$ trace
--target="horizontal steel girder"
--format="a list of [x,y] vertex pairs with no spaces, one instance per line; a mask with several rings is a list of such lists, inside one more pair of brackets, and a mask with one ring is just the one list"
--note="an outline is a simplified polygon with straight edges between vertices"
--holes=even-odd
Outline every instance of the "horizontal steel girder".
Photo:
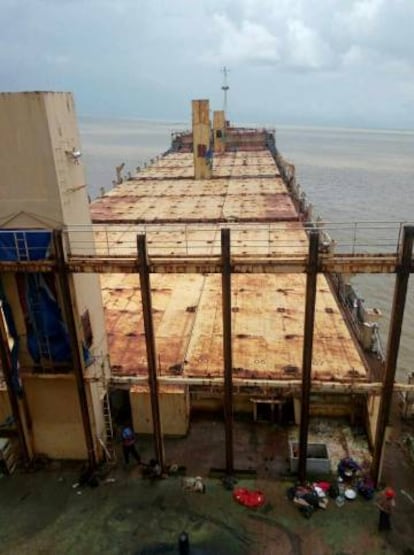
[[[383,386],[382,382],[326,382],[318,380],[313,380],[311,384],[311,389],[312,393],[337,393],[380,394]],[[240,387],[270,389],[279,389],[288,390],[294,393],[300,393],[302,381],[298,379],[294,380],[276,380],[247,379],[233,378],[233,386],[235,389]],[[158,376],[159,385],[176,385],[191,386],[224,387],[224,378],[180,377]],[[113,376],[111,378],[111,385],[137,385],[146,384],[148,378],[145,376]],[[399,383],[394,383],[394,392],[414,392],[414,385]]]
[[[318,273],[369,273],[382,274],[395,273],[398,269],[398,259],[397,255],[380,254],[376,255],[354,255],[350,254],[332,255],[325,255],[321,254]],[[231,262],[231,273],[305,273],[307,265],[307,257],[300,256],[263,258],[233,256]],[[220,256],[191,257],[168,257],[152,256],[149,262],[149,273],[222,273],[222,268]],[[139,269],[136,258],[132,257],[112,257],[90,256],[86,257],[76,256],[69,256],[65,267],[69,273],[137,273]],[[56,272],[57,268],[54,260],[48,261],[24,262],[0,262],[0,272],[23,272],[27,273],[38,272]],[[411,261],[410,273],[414,273],[414,260]]]

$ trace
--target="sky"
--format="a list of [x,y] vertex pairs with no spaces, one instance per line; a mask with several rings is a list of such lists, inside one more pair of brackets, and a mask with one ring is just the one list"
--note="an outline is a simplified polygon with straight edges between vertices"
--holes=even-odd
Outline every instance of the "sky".
[[84,116],[138,118],[174,121],[189,120],[190,100],[194,98],[209,98],[211,109],[223,109],[223,66],[229,67],[228,118],[237,122],[377,128],[414,129],[414,32],[414,0],[0,0],[0,91],[36,90],[67,90],[74,93],[78,114]]

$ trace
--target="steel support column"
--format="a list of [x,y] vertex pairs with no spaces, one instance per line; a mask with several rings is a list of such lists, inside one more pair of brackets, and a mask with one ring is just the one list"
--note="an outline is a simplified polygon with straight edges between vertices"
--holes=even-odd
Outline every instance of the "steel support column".
[[4,378],[6,382],[8,395],[13,417],[15,422],[25,464],[29,464],[31,459],[30,452],[27,445],[25,433],[20,410],[18,396],[13,385],[12,374],[13,370],[11,358],[11,354],[9,346],[7,333],[3,317],[0,313],[0,356]]
[[309,243],[309,250],[306,285],[306,296],[303,349],[302,370],[301,413],[300,422],[299,449],[298,472],[299,481],[304,482],[306,478],[306,465],[308,438],[310,400],[312,362],[314,321],[316,296],[318,264],[319,234],[317,230],[312,230],[310,234]]
[[409,277],[410,273],[413,249],[414,231],[414,226],[405,226],[403,229],[402,244],[399,263],[397,269],[392,308],[386,355],[385,370],[383,381],[383,392],[381,397],[377,424],[376,429],[374,451],[371,472],[375,485],[377,485],[380,479],[385,436],[390,417],[394,384],[402,327]]
[[165,466],[164,447],[163,441],[159,402],[159,386],[157,376],[157,362],[154,327],[152,313],[152,302],[150,280],[150,276],[147,253],[146,235],[137,235],[138,263],[144,324],[148,371],[148,380],[150,391],[155,453],[155,458],[163,470]]
[[233,392],[232,369],[232,323],[231,300],[231,268],[230,245],[230,229],[221,229],[221,236],[222,276],[222,307],[223,329],[223,346],[224,368],[224,407],[225,429],[226,469],[226,474],[231,475],[234,471],[233,426]]
[[84,379],[84,364],[82,342],[78,332],[77,319],[77,312],[74,305],[73,283],[72,282],[73,276],[67,271],[65,263],[65,254],[62,230],[54,230],[53,234],[54,246],[58,275],[65,318],[68,329],[71,347],[73,369],[76,382],[83,427],[88,456],[89,465],[90,469],[94,469],[97,463],[94,445],[93,434]]

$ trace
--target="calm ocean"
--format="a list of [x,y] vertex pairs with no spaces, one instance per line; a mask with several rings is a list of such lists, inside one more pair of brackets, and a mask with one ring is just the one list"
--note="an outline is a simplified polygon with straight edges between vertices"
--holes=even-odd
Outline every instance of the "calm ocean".
[[[383,250],[397,243],[399,221],[414,224],[414,132],[277,126],[276,137],[279,151],[296,165],[297,178],[314,208],[314,215],[321,215],[330,235],[340,243],[347,241],[350,250],[355,236],[358,250],[362,248]],[[98,195],[101,187],[109,190],[115,177],[115,166],[125,161],[125,174],[169,148],[171,132],[187,128],[183,122],[159,122],[124,120],[101,120],[87,118],[80,121],[81,137],[89,191],[92,198]],[[384,313],[380,323],[384,345],[387,341],[388,325],[391,307],[394,277],[385,275],[358,275],[352,281],[364,300],[366,306],[379,308]],[[398,379],[405,381],[408,373],[414,371],[414,276],[410,281],[398,367]]]

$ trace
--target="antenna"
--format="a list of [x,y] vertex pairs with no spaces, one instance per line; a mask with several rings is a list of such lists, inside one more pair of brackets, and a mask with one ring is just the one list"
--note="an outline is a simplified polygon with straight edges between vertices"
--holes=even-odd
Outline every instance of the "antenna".
[[224,103],[223,107],[225,114],[227,111],[227,93],[230,87],[228,86],[227,82],[227,78],[229,71],[225,65],[221,70],[223,74],[223,86],[220,88],[223,90],[224,94]]

